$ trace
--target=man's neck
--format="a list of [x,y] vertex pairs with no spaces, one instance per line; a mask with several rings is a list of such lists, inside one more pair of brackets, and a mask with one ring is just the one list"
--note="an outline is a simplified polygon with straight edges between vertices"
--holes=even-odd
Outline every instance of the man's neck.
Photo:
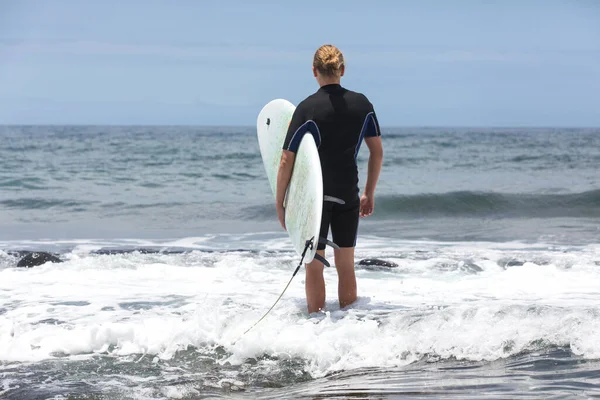
[[341,82],[340,78],[324,78],[326,79],[321,79],[319,82],[320,87],[324,87],[323,86],[335,84],[340,85]]

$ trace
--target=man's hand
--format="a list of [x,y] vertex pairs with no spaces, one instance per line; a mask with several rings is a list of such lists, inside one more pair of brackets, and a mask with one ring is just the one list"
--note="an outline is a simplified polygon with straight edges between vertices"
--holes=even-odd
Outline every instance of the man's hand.
[[373,213],[374,207],[374,196],[372,195],[363,194],[361,197],[360,202],[360,218],[369,216]]
[[279,202],[276,206],[277,210],[277,215],[280,223],[284,230],[286,230],[285,219],[285,209],[283,206],[283,204],[279,204]]

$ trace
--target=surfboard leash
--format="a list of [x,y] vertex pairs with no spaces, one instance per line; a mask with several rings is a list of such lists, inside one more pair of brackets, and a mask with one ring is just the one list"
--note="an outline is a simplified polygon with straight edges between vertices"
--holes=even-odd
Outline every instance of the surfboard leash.
[[275,306],[279,301],[291,283],[293,279],[298,272],[303,263],[304,258],[306,253],[308,249],[313,249],[314,243],[314,237],[305,242],[305,247],[302,253],[300,261],[292,276],[283,290],[275,302],[264,315],[242,334],[233,344],[237,343],[241,338],[263,320]]

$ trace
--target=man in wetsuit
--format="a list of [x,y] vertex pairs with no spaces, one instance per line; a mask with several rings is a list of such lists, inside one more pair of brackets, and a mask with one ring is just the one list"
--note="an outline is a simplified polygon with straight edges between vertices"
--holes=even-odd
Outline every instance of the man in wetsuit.
[[[326,239],[331,225],[332,241],[341,248],[334,251],[335,264],[338,274],[338,294],[340,307],[348,306],[357,299],[357,288],[354,267],[354,254],[359,218],[371,215],[374,208],[374,195],[381,168],[383,156],[380,128],[372,105],[365,95],[343,88],[339,83],[345,71],[343,55],[334,45],[323,45],[314,54],[312,70],[320,89],[300,103],[294,111],[284,144],[277,181],[276,207],[280,223],[285,230],[284,200],[291,176],[296,153],[303,134],[308,133],[320,138],[319,153],[323,177],[324,202],[320,236]],[[322,262],[315,259],[307,265],[305,285],[309,314],[321,310],[325,304],[325,286]],[[359,198],[357,156],[363,139],[370,150],[366,185],[363,194]],[[325,244],[319,244],[317,253],[324,258]]]

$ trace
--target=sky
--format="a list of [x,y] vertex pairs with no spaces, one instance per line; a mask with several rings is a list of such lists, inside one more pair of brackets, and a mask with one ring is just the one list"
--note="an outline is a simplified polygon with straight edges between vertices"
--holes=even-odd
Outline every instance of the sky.
[[0,0],[0,124],[215,125],[237,125],[254,126],[261,107],[274,98],[285,98],[296,104],[319,88],[310,70],[315,49],[328,42],[341,48],[346,60],[346,73],[341,82],[346,88],[364,93],[373,102],[381,126],[600,126],[600,0],[474,0],[432,1],[370,0],[291,1],[205,0],[201,1],[113,0],[96,1],[66,0]]

